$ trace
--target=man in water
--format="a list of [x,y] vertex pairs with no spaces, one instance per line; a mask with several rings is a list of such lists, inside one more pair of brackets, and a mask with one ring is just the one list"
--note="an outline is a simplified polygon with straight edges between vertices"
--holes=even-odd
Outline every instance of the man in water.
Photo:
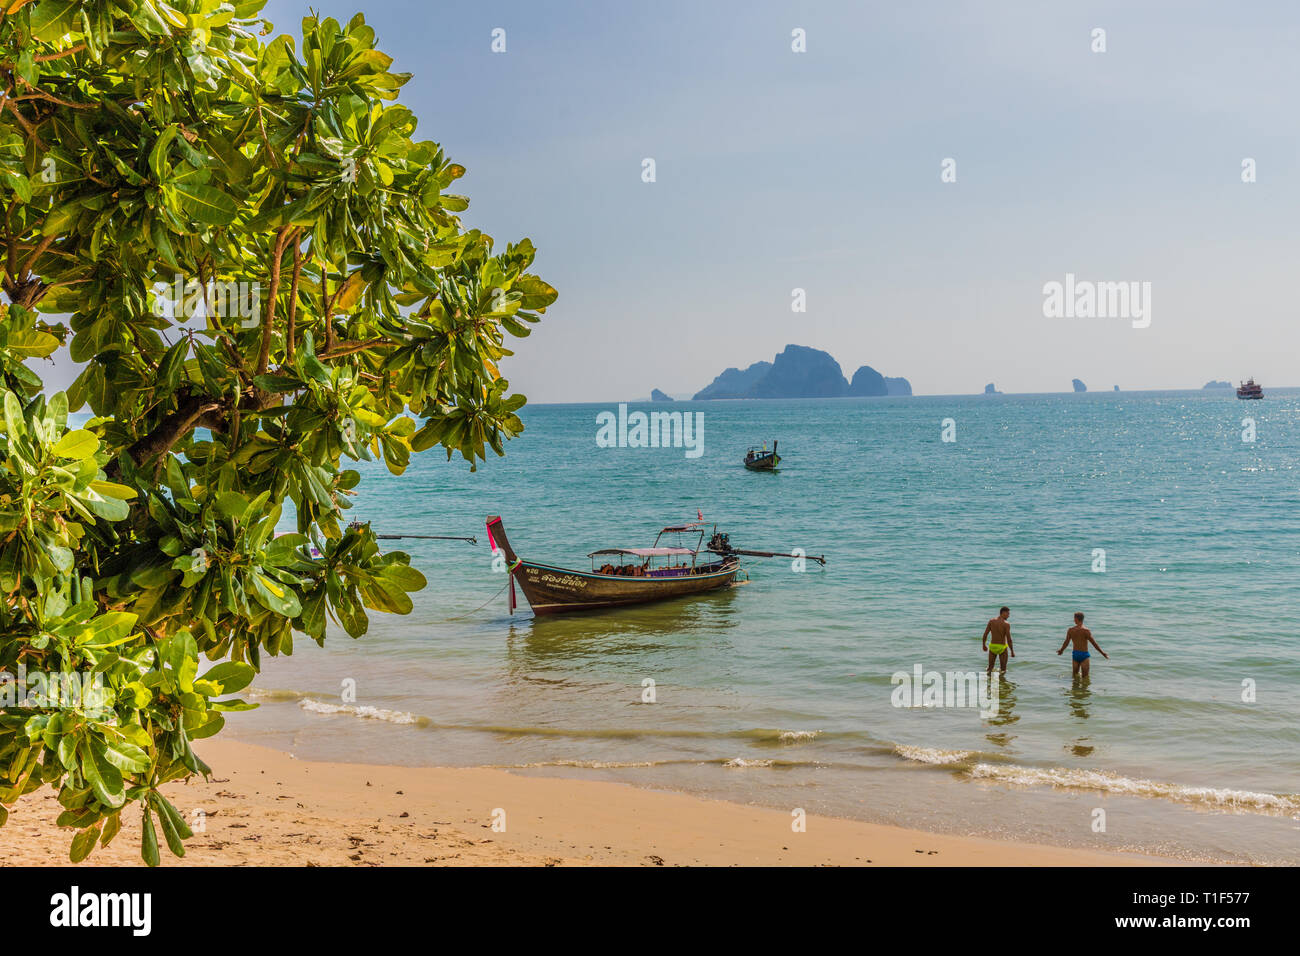
[[1102,650],[1093,637],[1089,629],[1083,626],[1084,615],[1081,611],[1074,614],[1075,625],[1068,629],[1065,641],[1057,653],[1062,654],[1067,645],[1073,642],[1072,661],[1072,676],[1088,678],[1090,670],[1090,654],[1088,650],[1089,643],[1108,660],[1108,654]]
[[[1009,651],[1011,657],[1015,657],[1009,622],[1010,608],[1002,606],[998,616],[989,620],[982,637],[983,648],[988,652],[988,673],[992,674],[995,658],[1000,660],[1000,673],[1005,674],[1007,667]],[[990,644],[990,634],[994,640]]]

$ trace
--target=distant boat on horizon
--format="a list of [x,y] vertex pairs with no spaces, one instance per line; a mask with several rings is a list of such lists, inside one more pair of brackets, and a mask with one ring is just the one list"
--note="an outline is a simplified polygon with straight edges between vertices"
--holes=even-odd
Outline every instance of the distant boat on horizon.
[[1238,399],[1258,400],[1263,398],[1263,393],[1262,386],[1258,385],[1251,377],[1247,382],[1241,384],[1236,391],[1236,395]]

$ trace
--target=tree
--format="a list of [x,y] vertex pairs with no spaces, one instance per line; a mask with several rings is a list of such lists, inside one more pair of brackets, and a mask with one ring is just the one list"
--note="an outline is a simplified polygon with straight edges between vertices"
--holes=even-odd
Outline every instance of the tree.
[[[156,817],[170,850],[183,855],[186,821],[158,790],[166,781],[209,772],[190,744],[217,732],[267,655],[291,654],[295,631],[323,644],[329,619],[354,638],[366,633],[368,610],[406,614],[424,578],[401,552],[380,553],[371,530],[341,521],[358,476],[343,460],[379,460],[400,475],[412,454],[439,446],[472,465],[523,429],[516,413],[525,402],[498,373],[507,335],[524,337],[557,293],[529,270],[535,251],[527,239],[494,254],[492,238],[460,223],[467,199],[444,192],[463,172],[435,143],[415,140],[416,117],[394,101],[408,75],[395,73],[364,20],[304,19],[301,45],[257,18],[261,2],[126,0],[5,2],[0,14],[0,182],[4,190],[0,240],[5,304],[0,305],[0,670],[27,676],[0,684],[0,809],[45,784],[57,789],[76,862],[113,838],[129,805],[141,804],[145,862],[159,862]],[[83,369],[66,393],[48,396],[26,361],[49,356],[63,343]],[[275,536],[285,503],[292,504],[297,533]],[[81,428],[68,428],[68,414],[87,407],[91,416]]]

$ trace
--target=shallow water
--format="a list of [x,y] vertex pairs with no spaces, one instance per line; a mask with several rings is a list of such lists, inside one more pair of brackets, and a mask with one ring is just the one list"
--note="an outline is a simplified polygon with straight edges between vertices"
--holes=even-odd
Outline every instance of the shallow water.
[[[270,661],[258,683],[260,710],[231,716],[232,735],[283,747],[307,758],[414,764],[496,765],[669,787],[731,799],[949,831],[1169,853],[1192,859],[1300,863],[1300,639],[1296,639],[1300,560],[1300,390],[1272,390],[1264,402],[1238,402],[1229,391],[673,404],[672,410],[704,412],[704,455],[691,460],[681,448],[597,448],[596,415],[615,406],[528,406],[525,434],[472,475],[464,463],[426,454],[399,478],[366,464],[353,513],[381,533],[478,534],[480,543],[402,542],[431,582],[408,617],[373,615],[370,633],[355,643],[338,631],[323,650],[301,638],[293,658]],[[483,534],[483,516],[501,513],[515,549],[530,558],[582,569],[597,547],[650,545],[659,526],[694,519],[697,508],[743,548],[828,555],[826,570],[778,559],[749,561],[749,584],[713,595],[619,611],[533,620],[525,603],[511,616]],[[1002,603],[1011,606],[1016,653],[992,718],[973,706],[897,707],[895,673],[984,673],[980,631]],[[1091,682],[1076,685],[1059,647],[1077,609],[1112,660],[1094,654]],[[750,473],[739,464],[747,445],[775,436],[784,460],[778,474]],[[1242,441],[1243,417],[1256,419],[1257,440]],[[942,419],[954,419],[956,442],[941,441]],[[339,696],[346,679],[356,681],[355,705]],[[642,702],[645,680],[654,680],[655,703]]]

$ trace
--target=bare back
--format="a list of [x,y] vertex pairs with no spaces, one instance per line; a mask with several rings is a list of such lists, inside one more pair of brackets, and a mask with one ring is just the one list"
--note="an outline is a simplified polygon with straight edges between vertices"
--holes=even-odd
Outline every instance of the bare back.
[[1067,637],[1072,643],[1073,650],[1078,651],[1086,651],[1092,636],[1089,629],[1081,625],[1076,625],[1068,629],[1067,633]]

